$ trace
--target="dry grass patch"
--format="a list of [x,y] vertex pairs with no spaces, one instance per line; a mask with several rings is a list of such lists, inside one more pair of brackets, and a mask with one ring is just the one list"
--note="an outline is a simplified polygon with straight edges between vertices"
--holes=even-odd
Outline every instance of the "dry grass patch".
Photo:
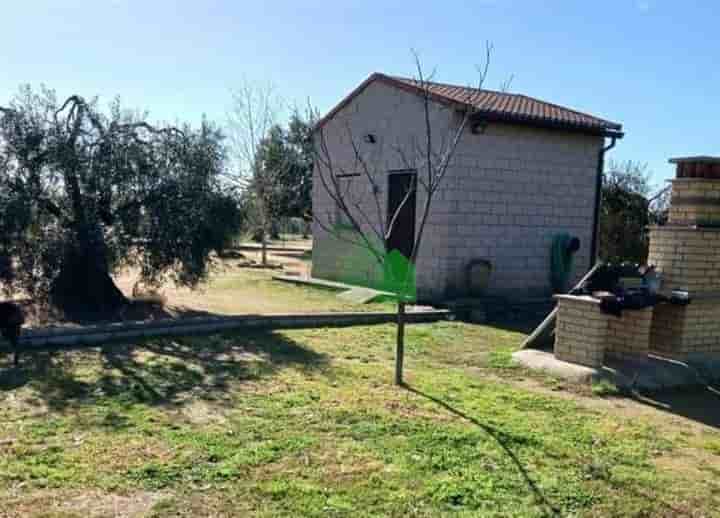
[[51,517],[64,518],[131,518],[147,516],[155,505],[167,496],[157,492],[138,491],[126,494],[107,493],[99,491],[37,491],[28,495],[8,496],[2,500],[8,506],[0,511],[0,518],[47,518]]
[[[110,320],[127,320],[181,318],[189,316],[224,315],[335,311],[358,311],[388,309],[386,304],[359,305],[337,298],[335,291],[313,289],[272,280],[277,271],[268,271],[241,267],[242,260],[231,258],[217,259],[208,280],[195,289],[186,288],[167,282],[147,293],[135,290],[139,277],[138,272],[130,269],[121,272],[114,277],[117,285],[126,296],[135,302],[118,315],[108,316]],[[58,313],[25,301],[29,326],[50,325],[76,326],[78,322],[64,320]],[[284,265],[286,270],[308,275],[311,262],[309,252],[304,254],[278,252],[269,254],[270,260]],[[311,242],[302,240],[287,244],[308,246]],[[255,258],[260,252],[248,250],[244,255]]]

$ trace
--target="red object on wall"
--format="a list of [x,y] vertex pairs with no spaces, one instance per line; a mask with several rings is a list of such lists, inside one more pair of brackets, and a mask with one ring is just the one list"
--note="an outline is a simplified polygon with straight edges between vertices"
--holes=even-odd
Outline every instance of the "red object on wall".
[[702,156],[670,159],[670,163],[676,164],[676,178],[697,178],[720,179],[720,157]]

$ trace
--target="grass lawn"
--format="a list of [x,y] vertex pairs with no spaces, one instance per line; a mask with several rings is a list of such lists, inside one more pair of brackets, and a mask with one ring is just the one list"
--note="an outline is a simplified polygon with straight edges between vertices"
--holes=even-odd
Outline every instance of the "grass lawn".
[[[223,270],[217,272],[211,276],[209,282],[198,290],[168,286],[162,290],[168,300],[167,311],[179,315],[187,313],[205,312],[216,314],[245,314],[303,312],[395,310],[394,306],[389,304],[375,304],[360,305],[345,301],[337,296],[337,292],[323,289],[308,289],[289,283],[271,280],[272,273],[261,270],[225,266]],[[129,292],[126,282],[121,281],[120,286]]]
[[[271,280],[272,275],[293,272],[308,276],[311,264],[310,241],[297,239],[290,241],[272,241],[270,246],[285,246],[309,250],[305,253],[268,252],[269,263],[284,265],[284,270],[267,270],[237,267],[248,260],[260,261],[261,255],[259,250],[251,251],[243,250],[244,259],[219,261],[208,282],[195,291],[167,283],[161,290],[168,300],[167,309],[171,314],[180,315],[187,313],[204,312],[219,314],[236,314],[343,311],[375,311],[394,310],[394,306],[382,304],[357,305],[334,296],[337,292],[320,289],[310,290],[287,283],[281,283]],[[118,285],[130,296],[136,277],[131,272],[117,278]]]
[[[19,373],[9,368],[8,357],[0,362],[0,516],[428,516],[720,516],[720,430],[708,416],[718,411],[717,396],[690,418],[630,399],[600,397],[590,388],[569,388],[556,380],[520,370],[509,359],[524,335],[497,327],[445,322],[408,327],[407,389],[392,386],[394,326],[381,326],[150,340],[141,343],[27,356]],[[261,278],[254,289],[268,290],[262,297],[312,301],[312,308],[337,308],[340,303],[333,293],[280,285]]]

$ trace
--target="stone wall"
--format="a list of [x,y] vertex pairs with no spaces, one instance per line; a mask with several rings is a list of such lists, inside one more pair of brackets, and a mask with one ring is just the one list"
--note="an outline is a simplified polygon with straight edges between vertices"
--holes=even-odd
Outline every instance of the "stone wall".
[[[551,241],[555,234],[567,232],[580,238],[581,244],[571,281],[577,280],[589,268],[597,160],[603,138],[559,131],[493,123],[481,134],[465,133],[433,203],[418,259],[417,284],[420,298],[440,299],[461,295],[465,288],[463,270],[470,260],[480,258],[490,260],[494,266],[489,286],[489,293],[517,297],[550,295],[549,269]],[[337,168],[348,174],[363,173],[363,167],[354,157],[350,135],[354,136],[365,163],[378,181],[380,208],[375,207],[371,184],[364,175],[347,177],[348,188],[359,202],[360,210],[374,222],[386,217],[387,172],[416,166],[420,178],[428,173],[423,169],[422,153],[412,154],[425,141],[422,102],[419,97],[377,81],[370,84],[324,126],[325,145]],[[337,241],[316,222],[314,229],[313,276],[343,281],[359,274],[371,281],[379,272],[363,258],[358,267],[354,256],[363,254],[360,247]],[[323,187],[316,168],[313,198],[314,214],[329,226],[338,215],[333,202]],[[459,119],[452,109],[439,105],[432,108],[431,119],[436,135],[446,133]],[[424,199],[420,191],[417,202],[417,224],[419,228]],[[364,142],[362,137],[369,133],[376,137],[375,144]],[[404,149],[404,158],[396,149]]]

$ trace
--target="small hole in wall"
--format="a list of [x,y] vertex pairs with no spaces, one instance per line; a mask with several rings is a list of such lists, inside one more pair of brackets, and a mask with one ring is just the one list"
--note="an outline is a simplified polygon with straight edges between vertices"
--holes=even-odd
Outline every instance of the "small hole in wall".
[[374,134],[369,133],[364,136],[364,141],[367,143],[371,144],[375,144],[376,142],[376,138]]

